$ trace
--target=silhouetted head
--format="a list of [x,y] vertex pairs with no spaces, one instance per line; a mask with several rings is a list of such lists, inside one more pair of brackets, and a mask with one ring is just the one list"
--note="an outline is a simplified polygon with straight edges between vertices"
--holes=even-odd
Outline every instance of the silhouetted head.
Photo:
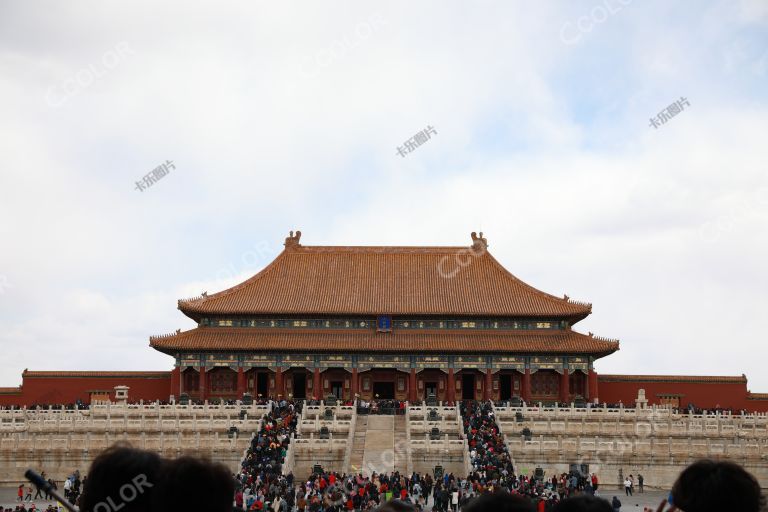
[[126,446],[115,445],[101,453],[92,463],[80,502],[80,511],[85,512],[110,512],[118,509],[122,512],[144,511],[148,510],[152,495],[155,489],[162,460],[156,453],[137,449]]
[[189,456],[185,456],[177,459],[166,461],[162,469],[157,488],[153,496],[153,509],[159,511],[178,510],[208,512],[230,512],[232,508],[235,486],[235,482],[229,470],[220,464]]
[[686,512],[704,512],[728,510],[737,510],[741,512],[755,512],[765,509],[765,499],[761,492],[760,486],[756,479],[739,465],[729,461],[717,461],[705,459],[696,462],[687,467],[679,476],[672,488],[673,505]]
[[563,500],[559,504],[554,507],[553,512],[613,512],[613,507],[607,500],[590,495],[584,494]]
[[471,500],[466,506],[462,507],[462,512],[483,512],[488,511],[511,512],[533,512],[534,506],[528,498],[520,495],[514,495],[504,491],[499,491],[491,494],[484,494]]
[[398,499],[395,499],[388,501],[374,509],[374,512],[414,512],[417,510],[415,506],[409,503],[407,503]]

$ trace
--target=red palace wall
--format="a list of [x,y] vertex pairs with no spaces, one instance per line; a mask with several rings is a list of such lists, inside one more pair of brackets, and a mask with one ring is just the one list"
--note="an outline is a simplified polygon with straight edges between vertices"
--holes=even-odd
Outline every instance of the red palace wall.
[[[114,387],[120,385],[129,386],[129,401],[167,400],[171,394],[178,395],[179,377],[178,370],[164,372],[43,372],[25,371],[22,375],[23,385],[18,388],[0,388],[0,406],[29,406],[37,404],[69,404],[80,400],[85,403],[90,403],[92,391],[109,391],[110,400],[114,398]],[[598,375],[599,402],[620,403],[633,407],[640,388],[644,389],[649,405],[661,404],[663,397],[676,397],[683,408],[691,403],[700,408],[713,408],[718,407],[752,411],[768,412],[768,394],[755,394],[748,391],[746,377],[633,376],[627,375]],[[406,391],[397,391],[397,396],[402,399],[406,398]],[[407,389],[409,383],[407,374],[403,373]],[[330,376],[324,373],[322,381],[328,380]],[[339,377],[349,377],[346,372]],[[362,388],[359,393],[367,395]],[[371,375],[370,371],[362,375]],[[312,373],[307,377],[312,380]],[[323,390],[326,395],[329,390]]]
[[686,407],[689,403],[699,408],[713,408],[718,407],[742,410],[768,412],[768,398],[764,395],[755,395],[748,392],[746,377],[706,377],[598,375],[600,402],[613,403],[621,402],[626,405],[633,406],[639,389],[644,389],[649,405],[660,404],[665,397],[679,400],[679,406]]
[[170,394],[171,384],[171,372],[26,372],[22,373],[22,385],[19,389],[9,388],[0,388],[0,405],[10,405],[29,406],[37,404],[64,404],[75,403],[78,399],[85,403],[90,403],[91,391],[108,391],[110,399],[114,399],[114,387],[120,385],[129,386],[129,401],[140,401],[167,400]]

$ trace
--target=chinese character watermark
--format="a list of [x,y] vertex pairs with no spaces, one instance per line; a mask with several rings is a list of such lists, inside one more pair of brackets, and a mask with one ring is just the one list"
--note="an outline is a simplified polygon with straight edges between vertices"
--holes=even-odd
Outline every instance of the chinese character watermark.
[[176,169],[172,161],[166,159],[166,162],[157,167],[147,174],[139,181],[136,182],[136,189],[142,192],[147,188],[148,188],[170,173],[169,168]]
[[669,120],[683,111],[686,106],[690,107],[690,104],[686,98],[682,97],[680,99],[674,102],[664,109],[656,116],[650,118],[650,126],[657,130],[660,125],[666,124]]
[[12,285],[10,284],[6,275],[0,275],[0,294],[4,294],[5,290],[12,287]]
[[412,153],[416,148],[430,140],[432,135],[436,135],[437,133],[434,127],[428,125],[425,129],[420,131],[404,143],[404,146],[397,146],[397,152],[401,157],[405,157],[407,153]]
[[48,105],[55,108],[62,105],[70,98],[76,95],[103,77],[116,67],[128,56],[136,55],[134,50],[124,41],[117,44],[114,48],[107,51],[102,55],[100,63],[91,64],[86,68],[82,68],[63,81],[59,85],[49,87],[45,95],[45,100]]
[[768,205],[768,187],[761,187],[748,197],[744,198],[726,214],[720,215],[715,219],[711,219],[702,224],[699,228],[699,236],[705,242],[715,242],[725,233],[729,233],[739,224],[747,221],[751,218],[763,213]]

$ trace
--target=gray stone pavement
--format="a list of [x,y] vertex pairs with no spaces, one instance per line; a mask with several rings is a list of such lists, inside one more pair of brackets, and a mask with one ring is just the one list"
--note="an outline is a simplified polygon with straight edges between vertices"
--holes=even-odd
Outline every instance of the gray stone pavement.
[[646,489],[644,493],[635,492],[633,496],[626,496],[623,489],[620,491],[615,487],[607,489],[599,488],[598,493],[601,497],[609,501],[616,495],[622,504],[622,511],[637,510],[642,511],[644,507],[650,507],[655,511],[662,499],[665,499],[669,493],[668,491],[653,490]]
[[[19,503],[17,500],[17,492],[18,486],[14,487],[0,487],[0,507],[14,509]],[[51,504],[55,505],[56,501],[48,501],[40,499],[30,501],[32,502],[24,501],[24,505],[28,509],[31,503],[34,503],[38,510],[44,510]],[[33,497],[35,494],[36,490],[33,490]],[[26,485],[25,487],[25,497],[26,495]]]

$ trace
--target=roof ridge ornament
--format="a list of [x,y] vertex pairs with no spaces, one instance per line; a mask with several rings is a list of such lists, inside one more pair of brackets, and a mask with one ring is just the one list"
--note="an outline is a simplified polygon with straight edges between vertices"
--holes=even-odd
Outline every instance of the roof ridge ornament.
[[479,237],[476,232],[472,232],[471,237],[473,242],[472,245],[473,250],[483,251],[487,250],[488,244],[487,239],[483,237],[483,232],[479,232]]
[[289,235],[290,236],[286,237],[284,245],[285,245],[286,249],[300,247],[301,231],[297,230],[294,236],[294,231],[290,231]]

